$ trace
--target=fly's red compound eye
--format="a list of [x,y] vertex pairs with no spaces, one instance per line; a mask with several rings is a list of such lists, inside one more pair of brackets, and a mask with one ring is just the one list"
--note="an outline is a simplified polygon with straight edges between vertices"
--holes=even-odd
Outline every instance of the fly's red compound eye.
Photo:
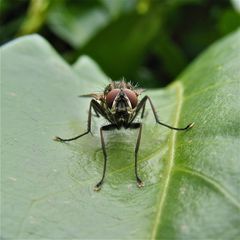
[[128,89],[125,89],[123,90],[124,92],[127,96],[130,102],[131,102],[132,108],[135,108],[138,102],[138,99],[136,95],[132,90]]
[[110,109],[111,108],[114,101],[116,97],[120,91],[120,89],[114,89],[112,90],[107,94],[106,99],[107,105]]

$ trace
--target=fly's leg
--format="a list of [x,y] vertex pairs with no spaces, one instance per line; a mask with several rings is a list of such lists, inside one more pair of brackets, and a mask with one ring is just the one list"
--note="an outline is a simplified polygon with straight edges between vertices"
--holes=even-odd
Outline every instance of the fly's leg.
[[98,112],[94,107],[93,109],[95,113],[95,115],[94,116],[99,118],[100,116]]
[[[142,108],[144,109],[145,107],[146,101],[148,100],[150,104],[152,110],[156,121],[157,123],[171,129],[176,130],[186,130],[192,128],[194,125],[194,123],[190,123],[190,124],[183,128],[179,128],[173,127],[164,123],[163,123],[159,120],[155,109],[150,98],[147,96],[145,96],[139,103],[136,110],[135,116],[131,119],[130,124],[132,123]],[[144,113],[144,110],[143,111]]]
[[135,148],[135,174],[137,182],[137,186],[140,188],[141,188],[145,185],[144,184],[140,178],[139,178],[138,174],[138,170],[137,166],[138,162],[137,163],[138,159],[138,152],[140,144],[142,129],[142,124],[140,123],[133,123],[129,125],[129,128],[132,129],[136,129],[140,130],[138,132],[137,142]]
[[104,180],[105,176],[107,160],[107,154],[105,146],[104,138],[103,133],[103,131],[108,131],[113,130],[117,128],[116,125],[112,124],[104,126],[103,125],[100,129],[100,133],[102,149],[104,157],[104,164],[102,177],[100,181],[98,182],[94,188],[95,191],[99,191],[100,190]]
[[144,117],[145,109],[146,101],[145,101],[142,107],[141,119],[142,118]]
[[95,100],[93,100],[95,99],[91,100],[88,114],[88,118],[87,131],[75,137],[67,139],[64,139],[60,137],[55,137],[54,140],[56,141],[63,142],[72,141],[77,139],[91,132],[91,126],[92,112],[92,108],[99,117],[99,114],[106,118],[103,107]]
[[171,129],[176,130],[186,130],[192,128],[194,125],[194,123],[191,123],[187,125],[187,126],[183,128],[179,128],[173,127],[159,121],[156,111],[151,100],[148,96],[146,96],[149,101],[151,107],[156,121],[157,123]]

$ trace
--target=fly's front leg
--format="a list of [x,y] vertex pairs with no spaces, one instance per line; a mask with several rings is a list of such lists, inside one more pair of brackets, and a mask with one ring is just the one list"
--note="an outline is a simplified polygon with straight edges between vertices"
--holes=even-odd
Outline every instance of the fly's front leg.
[[62,139],[64,138],[58,137],[57,136],[53,139],[56,141],[63,142],[72,141],[77,139],[89,133],[90,131],[91,133],[91,127],[92,111],[92,107],[96,113],[97,113],[97,112],[101,114],[100,108],[101,110],[101,106],[96,100],[92,99],[94,100],[91,100],[88,114],[88,118],[87,131],[86,131],[83,133],[75,137],[67,139]]
[[141,119],[142,118],[144,117],[145,109],[146,101],[145,101],[142,107]]
[[137,182],[137,186],[140,188],[144,186],[144,184],[140,178],[139,178],[138,174],[138,170],[137,166],[138,162],[137,163],[138,159],[138,153],[140,144],[142,129],[142,124],[140,123],[133,123],[129,125],[129,128],[132,129],[139,129],[138,134],[137,141],[135,149],[135,174]]
[[116,125],[112,124],[108,125],[107,125],[100,128],[100,133],[102,149],[104,157],[104,161],[103,174],[101,179],[96,185],[94,188],[95,191],[99,191],[100,190],[104,180],[105,176],[107,160],[107,154],[105,146],[104,138],[103,133],[103,131],[108,131],[113,130],[117,128]]
[[93,109],[95,113],[95,116],[99,118],[100,116],[96,109],[94,107]]
[[142,109],[141,119],[142,117],[143,119],[145,109],[146,101],[147,101],[147,97],[145,96],[139,103],[136,108],[135,112],[132,118],[130,119],[129,124],[130,126],[132,123],[138,115],[141,109]]
[[135,111],[135,113],[134,117],[130,120],[130,124],[132,123],[142,108],[142,116],[143,116],[145,108],[146,101],[148,100],[149,102],[154,115],[154,117],[157,123],[171,129],[176,130],[186,130],[192,128],[194,125],[194,123],[190,123],[190,124],[183,128],[179,128],[173,127],[164,123],[161,122],[158,118],[157,113],[150,98],[147,96],[145,96],[139,103]]
[[176,130],[186,130],[192,128],[194,125],[194,123],[190,123],[190,124],[183,128],[179,128],[173,127],[164,123],[160,122],[157,115],[156,111],[151,100],[148,96],[145,96],[145,97],[149,102],[153,112],[155,119],[157,123],[171,129]]

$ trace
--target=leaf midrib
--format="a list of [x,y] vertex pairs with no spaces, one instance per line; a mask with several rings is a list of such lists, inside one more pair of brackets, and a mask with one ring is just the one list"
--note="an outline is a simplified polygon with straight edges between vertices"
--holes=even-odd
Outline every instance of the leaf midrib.
[[[164,173],[164,181],[162,185],[162,191],[160,191],[159,204],[157,208],[156,215],[156,217],[153,224],[153,227],[151,235],[151,239],[156,239],[157,231],[161,223],[163,211],[165,203],[167,196],[169,186],[172,172],[173,170],[174,164],[175,150],[176,140],[176,136],[177,132],[176,131],[172,131],[169,144],[169,157]],[[184,89],[182,84],[180,81],[176,81],[172,87],[176,88],[176,99],[177,103],[176,108],[176,112],[174,122],[174,126],[178,126],[181,111],[183,103],[183,99]]]

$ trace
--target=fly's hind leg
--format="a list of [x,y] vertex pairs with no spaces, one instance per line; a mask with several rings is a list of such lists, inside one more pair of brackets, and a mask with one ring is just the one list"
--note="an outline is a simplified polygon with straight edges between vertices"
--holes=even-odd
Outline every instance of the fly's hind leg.
[[98,182],[94,188],[95,191],[99,191],[100,190],[104,180],[106,171],[107,158],[107,154],[104,140],[103,131],[109,131],[113,130],[117,128],[115,124],[108,124],[110,125],[102,126],[100,129],[100,133],[102,149],[104,157],[104,164],[102,177],[100,181]]
[[142,188],[144,185],[143,181],[142,181],[138,175],[138,170],[137,166],[138,162],[138,153],[140,144],[142,129],[142,124],[140,123],[131,123],[129,126],[130,129],[136,129],[140,130],[138,132],[137,142],[135,148],[135,174],[137,182],[137,186],[140,188]]

